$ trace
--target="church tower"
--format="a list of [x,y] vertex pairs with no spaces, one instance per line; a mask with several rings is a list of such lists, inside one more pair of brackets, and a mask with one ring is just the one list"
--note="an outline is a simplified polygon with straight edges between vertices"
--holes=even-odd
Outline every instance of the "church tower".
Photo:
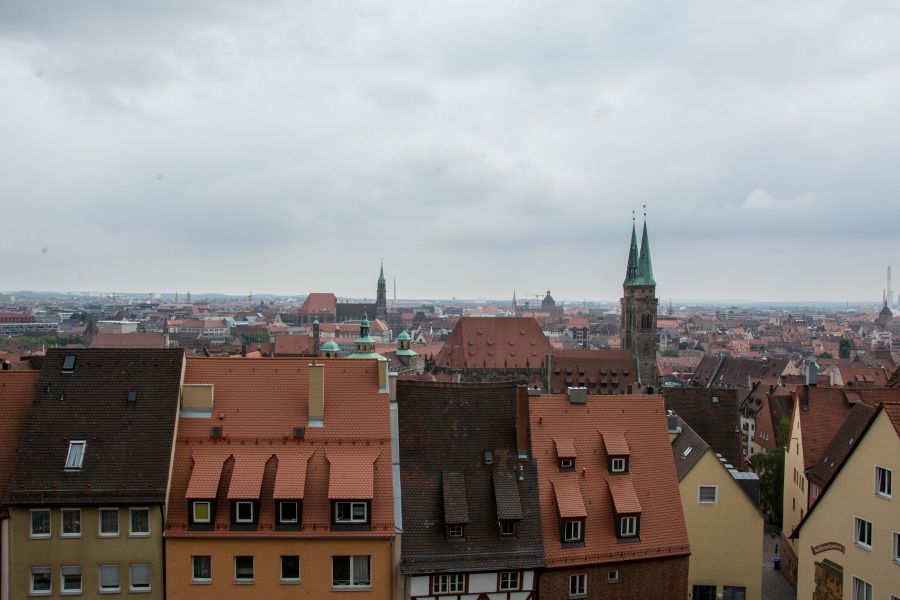
[[646,220],[645,216],[641,246],[638,252],[635,225],[633,224],[631,243],[621,301],[621,334],[623,349],[631,351],[637,365],[639,380],[644,386],[656,387],[656,330],[658,303],[655,292],[656,284],[653,274]]
[[375,318],[387,322],[386,283],[383,270],[383,262],[382,262],[379,276],[377,284],[377,291],[375,309]]

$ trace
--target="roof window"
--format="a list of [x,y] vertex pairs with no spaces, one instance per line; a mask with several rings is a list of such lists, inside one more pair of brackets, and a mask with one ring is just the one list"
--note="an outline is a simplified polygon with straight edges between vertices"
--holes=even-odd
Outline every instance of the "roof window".
[[76,356],[71,354],[65,356],[62,369],[63,373],[73,373],[74,371],[76,360]]
[[70,441],[65,466],[65,471],[81,471],[84,456],[86,441]]
[[132,390],[128,392],[127,397],[127,401],[130,402],[136,402],[137,394],[136,390]]

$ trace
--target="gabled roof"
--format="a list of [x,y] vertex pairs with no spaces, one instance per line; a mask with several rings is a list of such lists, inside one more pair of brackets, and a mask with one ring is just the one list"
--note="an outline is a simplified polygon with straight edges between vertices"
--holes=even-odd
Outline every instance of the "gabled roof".
[[[93,504],[127,502],[162,503],[165,499],[184,353],[177,349],[50,349],[45,359],[8,491],[9,504],[64,503]],[[69,445],[72,440],[86,440],[82,468],[77,472],[64,472]],[[62,372],[68,356],[75,357],[72,373]],[[135,401],[127,401],[131,390],[137,393]]]
[[820,486],[829,482],[836,470],[842,463],[875,412],[875,408],[861,402],[854,405],[820,459],[810,468],[807,474],[809,478],[818,482]]
[[276,356],[291,356],[310,355],[314,354],[313,347],[313,339],[310,335],[294,334],[280,334],[275,336],[275,352]]
[[146,333],[134,332],[126,333],[98,332],[92,337],[89,348],[132,348],[136,349],[145,348],[166,348],[166,335],[159,333]]
[[[407,574],[501,569],[506,570],[533,568],[543,564],[536,463],[532,458],[521,460],[517,457],[516,419],[517,387],[511,383],[452,383],[400,380],[397,384],[400,442],[400,468],[402,484],[403,540],[401,547],[401,571]],[[465,541],[448,541],[444,525],[466,523]],[[516,537],[500,537],[498,522],[501,518],[517,521]],[[488,463],[483,455],[492,452],[492,460]]]
[[716,453],[721,454],[731,464],[740,469],[743,462],[738,391],[734,389],[706,388],[664,388],[663,393],[667,408],[673,410],[696,431],[698,435],[708,443]]
[[310,293],[305,299],[299,310],[299,314],[315,315],[324,313],[329,314],[335,314],[337,300],[334,293]]
[[[185,384],[210,384],[214,387],[212,417],[181,418],[172,476],[171,500],[166,525],[167,537],[393,537],[394,533],[389,407],[388,394],[379,393],[377,362],[368,360],[328,359],[317,358],[315,362],[324,365],[324,427],[308,427],[310,358],[249,358],[237,361],[220,358],[190,358],[186,361]],[[371,531],[331,532],[331,503],[335,499],[371,500]],[[213,531],[195,531],[187,529],[188,505],[185,499],[214,491],[219,504]],[[260,499],[259,528],[253,531],[231,531],[227,500],[240,496]],[[303,499],[300,531],[275,531],[275,499]],[[222,438],[211,438],[211,427],[221,427]],[[305,428],[301,438],[295,438],[296,427]],[[199,493],[195,489],[198,476],[202,484]]]
[[710,447],[681,417],[678,418],[681,431],[672,442],[672,450],[675,463],[678,480],[680,482],[700,460]]
[[535,320],[530,317],[461,317],[455,326],[441,350],[435,357],[435,366],[440,367],[479,369],[525,369],[540,369],[545,357],[552,352],[552,346]]
[[[545,556],[548,567],[563,567],[687,555],[689,547],[671,446],[668,438],[664,404],[661,396],[632,395],[620,396],[588,396],[587,404],[571,404],[565,394],[536,396],[530,399],[532,450],[537,459],[540,476],[539,486]],[[586,516],[584,547],[564,548],[560,540],[560,503],[575,514],[579,495],[582,499]],[[630,454],[627,475],[609,474],[602,432],[620,434],[627,442]],[[620,510],[641,511],[640,540],[622,545],[616,537],[615,524],[616,501]],[[567,436],[573,438],[578,456],[575,472],[559,471],[554,440]]]
[[0,483],[0,504],[2,504],[15,463],[20,441],[35,391],[39,376],[39,371],[0,371],[0,409],[3,415],[0,419]]

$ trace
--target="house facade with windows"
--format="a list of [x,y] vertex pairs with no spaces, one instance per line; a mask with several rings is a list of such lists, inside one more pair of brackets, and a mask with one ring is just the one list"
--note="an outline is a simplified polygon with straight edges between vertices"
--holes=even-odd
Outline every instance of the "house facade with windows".
[[392,598],[395,539],[389,390],[381,384],[383,364],[375,359],[249,358],[238,361],[222,358],[188,358],[182,395],[181,416],[173,467],[170,506],[166,525],[167,593],[170,598],[328,598],[351,592],[354,598]]
[[688,577],[689,597],[693,600],[761,600],[761,571],[750,566],[761,564],[763,556],[764,519],[758,508],[759,498],[759,480],[756,474],[739,471],[718,454],[681,418],[674,416],[672,451],[674,457],[691,552]]
[[175,349],[138,350],[52,349],[46,355],[27,419],[5,501],[9,509],[9,570],[8,589],[10,598],[114,595],[164,599],[163,570],[163,528],[169,472],[178,413],[178,398],[184,363],[183,351]]
[[818,600],[845,598],[856,600],[900,599],[900,499],[897,487],[897,476],[900,471],[900,401],[884,401],[875,409],[874,413],[810,511],[790,536],[797,541],[798,553],[797,597]]
[[529,403],[532,450],[538,464],[539,492],[545,563],[538,585],[540,598],[569,599],[593,598],[682,600],[687,596],[689,544],[669,437],[663,398],[656,395],[590,396],[585,389],[571,388],[568,394],[532,396]]
[[529,442],[528,388],[512,383],[457,383],[399,380],[397,386],[403,530],[400,568],[403,580],[402,598],[416,600],[502,598],[506,600],[530,600],[536,597],[537,570],[544,565],[536,464]]

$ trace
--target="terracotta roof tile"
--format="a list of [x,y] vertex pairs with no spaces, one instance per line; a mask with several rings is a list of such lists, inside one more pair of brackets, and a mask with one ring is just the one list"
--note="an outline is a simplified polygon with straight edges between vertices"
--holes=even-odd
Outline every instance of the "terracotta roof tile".
[[531,317],[461,317],[435,359],[436,367],[459,367],[496,369],[500,368],[521,369],[525,368],[540,369],[547,356],[552,351],[552,347],[537,322]]
[[310,293],[306,298],[300,308],[298,313],[313,315],[324,313],[335,314],[337,300],[334,293]]
[[608,456],[626,456],[630,454],[629,446],[623,432],[619,431],[603,431],[601,434],[605,449]]
[[190,481],[185,494],[186,499],[210,499],[216,497],[224,461],[229,456],[216,448],[194,449],[192,457],[193,466],[190,475]]
[[617,514],[633,514],[642,512],[642,508],[639,500],[631,477],[627,476],[616,476],[608,479],[608,485],[613,501],[614,509]]
[[586,518],[587,513],[582,495],[582,491],[578,481],[575,475],[558,479],[552,483],[559,517],[566,519]]
[[556,448],[556,456],[561,459],[566,458],[577,458],[577,455],[573,440],[570,438],[558,438],[553,440]]
[[469,524],[469,516],[466,495],[465,479],[463,473],[459,472],[444,472],[442,475],[443,506],[445,523],[450,524]]
[[90,341],[90,348],[132,348],[136,349],[145,348],[166,348],[166,335],[159,333],[151,333],[133,332],[125,333],[103,332],[97,332]]
[[278,465],[273,495],[273,499],[295,499],[302,500],[304,497],[306,478],[307,466],[312,453],[309,451],[297,453],[277,453]]
[[4,417],[0,420],[0,474],[0,503],[2,503],[14,467],[19,445],[40,373],[36,371],[0,371],[0,408]]
[[259,499],[263,476],[266,464],[271,455],[271,450],[267,453],[249,452],[239,452],[236,457],[227,495],[228,499]]
[[330,449],[325,452],[329,463],[329,480],[328,497],[335,500],[372,499],[374,494],[374,464],[379,455],[379,451],[353,450],[335,450]]

